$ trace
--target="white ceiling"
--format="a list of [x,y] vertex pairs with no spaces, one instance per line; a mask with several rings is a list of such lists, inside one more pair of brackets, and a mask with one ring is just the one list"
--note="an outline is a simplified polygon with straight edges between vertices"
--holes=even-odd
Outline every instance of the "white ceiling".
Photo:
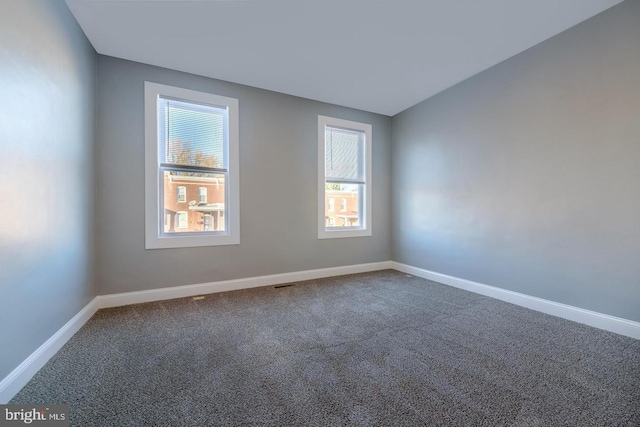
[[250,0],[238,1],[66,0],[69,7],[98,53],[168,68],[387,115],[393,115],[459,82],[581,22],[622,1],[620,0],[430,0],[414,1],[336,0],[292,1]]

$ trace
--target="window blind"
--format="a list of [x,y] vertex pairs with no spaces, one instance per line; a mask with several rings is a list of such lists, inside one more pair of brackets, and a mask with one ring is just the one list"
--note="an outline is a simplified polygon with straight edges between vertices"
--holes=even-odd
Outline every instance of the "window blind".
[[363,152],[363,137],[362,133],[327,126],[325,129],[325,176],[327,181],[336,180],[347,180],[357,182],[364,182],[364,174],[361,165],[361,160]]
[[224,124],[227,113],[226,109],[177,101],[169,99],[160,98],[159,102],[160,114],[160,133],[165,145],[164,158],[164,163],[187,166],[200,167],[226,168],[226,154],[224,149],[225,129]]

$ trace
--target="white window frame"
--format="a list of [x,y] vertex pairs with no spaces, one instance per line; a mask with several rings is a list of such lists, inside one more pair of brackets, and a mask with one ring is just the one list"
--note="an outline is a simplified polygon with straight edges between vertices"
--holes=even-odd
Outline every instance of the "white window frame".
[[[145,82],[145,249],[155,249],[225,245],[240,244],[239,201],[239,101],[233,98],[150,82]],[[228,217],[226,230],[221,232],[204,233],[206,232],[162,234],[164,213],[161,205],[160,184],[159,153],[157,108],[159,96],[174,98],[188,102],[206,104],[228,109],[228,154],[227,191],[225,202]]]
[[335,211],[335,199],[334,197],[330,197],[328,203],[328,211],[333,212]]
[[[188,229],[189,227],[189,218],[188,211],[177,211],[176,213],[175,228],[178,229]],[[184,227],[180,227],[180,218],[184,215],[186,223]]]
[[[187,196],[186,187],[184,186],[178,186],[177,189],[177,203],[186,203],[187,201]],[[184,200],[180,200],[180,198],[181,192],[182,192],[184,196]]]
[[[369,124],[318,115],[318,235],[318,239],[337,238],[372,236],[372,193],[373,189],[372,180],[372,126]],[[325,130],[326,126],[361,132],[364,134],[364,151],[363,155],[364,167],[364,185],[362,209],[359,213],[361,221],[357,227],[326,227],[325,202]]]
[[208,195],[207,187],[198,187],[198,203],[207,203]]

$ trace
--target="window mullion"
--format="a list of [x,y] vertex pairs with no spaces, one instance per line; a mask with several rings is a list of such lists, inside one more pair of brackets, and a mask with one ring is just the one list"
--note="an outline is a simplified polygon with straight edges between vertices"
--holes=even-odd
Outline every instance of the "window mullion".
[[336,178],[332,178],[334,177],[330,178],[325,178],[325,182],[331,184],[359,184],[363,185],[367,183],[363,180],[354,179]]
[[160,163],[158,167],[163,168],[166,170],[190,172],[199,173],[226,173],[228,168],[219,168],[200,166],[188,166],[169,163]]

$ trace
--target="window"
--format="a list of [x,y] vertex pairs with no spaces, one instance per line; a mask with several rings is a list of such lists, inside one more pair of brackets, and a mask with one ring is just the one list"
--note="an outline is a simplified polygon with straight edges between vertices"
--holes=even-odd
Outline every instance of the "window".
[[199,187],[198,190],[198,203],[207,203],[207,188],[205,187]]
[[186,202],[186,187],[182,186],[179,186],[177,189],[177,201],[178,203],[182,203]]
[[176,213],[176,228],[180,229],[184,229],[188,228],[188,212],[184,211],[180,211]]
[[[146,249],[239,244],[238,100],[221,96],[153,83],[145,82],[145,179]],[[167,217],[175,217],[175,221],[166,221]]]
[[[371,170],[372,125],[323,116],[318,116],[318,238],[324,238],[368,236],[372,235]],[[340,214],[329,213],[335,211],[335,198],[340,198]]]

